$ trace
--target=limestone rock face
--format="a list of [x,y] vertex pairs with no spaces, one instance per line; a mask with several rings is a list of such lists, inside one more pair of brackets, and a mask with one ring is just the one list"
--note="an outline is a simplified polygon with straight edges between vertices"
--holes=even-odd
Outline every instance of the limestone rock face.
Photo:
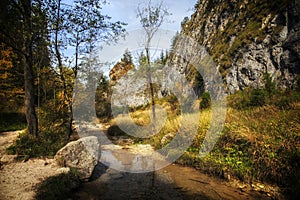
[[[259,1],[239,0],[232,1],[222,0],[199,0],[195,7],[195,13],[182,26],[181,36],[186,36],[193,39],[207,50],[215,62],[223,79],[227,86],[228,92],[232,93],[247,87],[260,88],[265,84],[263,78],[265,73],[269,73],[278,86],[283,88],[292,87],[296,84],[296,78],[300,73],[300,2],[296,0],[289,1],[285,0],[277,0],[271,1],[263,0]],[[189,60],[179,62],[182,66],[181,71],[188,71],[189,64]],[[187,55],[193,55],[196,50],[185,48],[190,52],[186,52]],[[171,58],[174,62],[179,60],[180,55],[175,55]],[[183,48],[177,44],[176,48]],[[183,43],[179,41],[178,44]]]
[[58,165],[62,167],[67,167],[72,168],[78,171],[79,173],[79,178],[82,180],[86,180],[90,178],[94,169],[98,162],[99,154],[99,143],[97,137],[93,136],[88,136],[90,137],[86,137],[79,139],[79,140],[68,143],[66,146],[59,150],[55,156],[55,159]]

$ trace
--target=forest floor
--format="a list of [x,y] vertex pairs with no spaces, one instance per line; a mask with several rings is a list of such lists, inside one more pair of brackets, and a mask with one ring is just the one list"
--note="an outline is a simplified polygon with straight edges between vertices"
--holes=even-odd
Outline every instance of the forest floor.
[[[250,200],[259,199],[266,199],[266,196],[244,185],[237,183],[234,184],[224,180],[206,175],[195,169],[172,164],[158,171],[146,173],[134,173],[120,172],[111,168],[104,167],[100,164],[96,167],[93,180],[82,184],[73,194],[72,199],[240,199],[246,199]],[[19,135],[21,131],[8,132],[0,133],[0,157],[1,161],[0,170],[0,199],[34,199],[39,183],[48,178],[59,174],[58,168],[54,163],[54,159],[30,159],[25,161],[17,156],[6,154],[5,150]],[[140,152],[134,152],[136,155]],[[130,150],[130,146],[126,149]]]

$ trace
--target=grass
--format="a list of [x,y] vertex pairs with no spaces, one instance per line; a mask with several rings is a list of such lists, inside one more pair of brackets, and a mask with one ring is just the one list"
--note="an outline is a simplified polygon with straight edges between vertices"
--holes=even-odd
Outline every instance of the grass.
[[0,132],[10,131],[21,130],[26,128],[26,118],[24,114],[22,113],[0,113]]
[[[206,127],[205,123],[200,122],[198,134],[193,144],[187,151],[178,161],[178,163],[199,168],[209,173],[222,176],[226,173],[245,182],[259,181],[280,186],[285,194],[299,195],[296,188],[300,188],[298,178],[300,174],[300,101],[289,99],[289,106],[284,106],[280,103],[276,102],[262,106],[237,106],[239,99],[244,99],[244,93],[240,93],[228,98],[231,104],[235,100],[235,104],[233,104],[236,108],[229,107],[225,124],[222,135],[212,152],[206,157],[201,160],[198,156],[198,152],[205,134]],[[282,96],[277,96],[278,101],[281,101]]]
[[26,133],[26,132],[20,135],[18,139],[14,142],[14,144],[9,147],[8,147],[7,151],[9,154],[26,156],[28,158],[44,156],[54,156],[58,150],[64,146],[68,141],[66,136],[66,132],[61,132],[57,130],[51,129],[49,130],[44,132],[40,132],[38,137],[37,138]]

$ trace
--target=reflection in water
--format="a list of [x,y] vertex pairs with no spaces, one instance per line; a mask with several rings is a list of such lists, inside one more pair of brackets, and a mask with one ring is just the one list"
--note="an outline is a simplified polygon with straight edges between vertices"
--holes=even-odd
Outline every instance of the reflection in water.
[[111,168],[118,169],[116,170],[127,172],[141,173],[153,171],[157,170],[161,166],[165,166],[171,164],[165,160],[163,156],[156,152],[154,150],[150,145],[139,145],[122,147],[117,145],[102,145],[101,150],[101,155],[100,162]]

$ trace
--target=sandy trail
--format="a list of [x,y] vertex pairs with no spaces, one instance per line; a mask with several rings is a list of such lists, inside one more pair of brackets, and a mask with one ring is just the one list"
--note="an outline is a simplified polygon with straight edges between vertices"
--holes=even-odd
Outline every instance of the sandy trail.
[[36,192],[36,186],[44,180],[49,177],[57,175],[61,173],[55,165],[53,159],[30,159],[26,162],[17,159],[17,156],[13,155],[7,155],[4,150],[13,143],[14,139],[15,141],[21,132],[22,131],[14,131],[10,132],[6,132],[0,133],[0,200],[22,199],[27,200],[34,199]]

